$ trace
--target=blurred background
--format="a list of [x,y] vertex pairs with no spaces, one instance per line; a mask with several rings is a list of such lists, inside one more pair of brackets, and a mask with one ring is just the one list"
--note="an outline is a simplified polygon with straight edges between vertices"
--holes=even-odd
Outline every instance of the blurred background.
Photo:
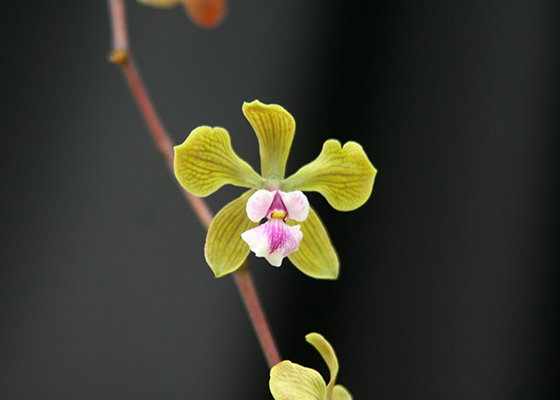
[[[316,330],[335,346],[341,366],[338,380],[360,399],[548,399],[558,392],[558,298],[560,42],[560,4],[556,1],[303,1],[232,0],[227,20],[215,31],[202,30],[191,23],[181,7],[159,11],[127,0],[132,48],[148,89],[169,132],[178,144],[199,124],[228,128],[235,151],[259,170],[257,139],[241,111],[242,102],[255,100],[283,105],[296,119],[297,129],[287,173],[292,173],[318,155],[325,139],[360,142],[379,173],[370,201],[356,211],[343,214],[332,209],[320,195],[308,196],[326,224],[341,259],[341,278],[336,282],[313,281],[286,261],[279,270],[256,258],[250,266],[283,357],[328,374],[325,364],[303,336]],[[106,61],[111,47],[106,1],[33,1],[4,4],[0,16],[1,66],[0,399],[269,399],[268,370],[231,277],[216,280],[202,257],[205,232],[183,199],[154,146],[118,67]],[[243,191],[228,186],[207,199],[215,212]]]

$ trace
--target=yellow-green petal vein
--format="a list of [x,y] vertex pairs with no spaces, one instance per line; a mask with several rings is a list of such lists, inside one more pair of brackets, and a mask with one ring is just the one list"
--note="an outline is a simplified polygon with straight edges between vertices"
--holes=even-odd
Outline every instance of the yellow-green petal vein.
[[193,130],[183,144],[175,147],[174,169],[177,179],[186,190],[196,196],[203,197],[207,196],[226,184],[249,188],[260,187],[264,179],[257,174],[248,163],[241,159],[233,150],[228,132],[224,129],[217,127],[202,126]]
[[221,210],[216,215],[210,226],[206,239],[205,250],[205,256],[206,260],[216,277],[221,277],[238,269],[242,264],[249,253],[250,248],[242,239],[240,234],[259,225],[251,221],[246,214],[246,203],[255,190],[250,190],[228,204]]
[[330,139],[326,141],[320,154],[315,160],[301,168],[293,175],[286,179],[282,183],[285,191],[299,190],[304,191],[315,191],[321,193],[327,200],[332,207],[340,211],[348,211],[356,209],[366,202],[371,193],[375,176],[377,171],[371,164],[361,146],[355,142],[347,142],[342,148],[339,141]]
[[251,103],[244,103],[243,108],[243,112],[255,131],[259,142],[260,155],[261,159],[261,175],[266,178],[275,177],[279,179],[284,178],[286,164],[295,132],[295,122],[292,116],[282,107],[278,105],[267,105],[256,100]]

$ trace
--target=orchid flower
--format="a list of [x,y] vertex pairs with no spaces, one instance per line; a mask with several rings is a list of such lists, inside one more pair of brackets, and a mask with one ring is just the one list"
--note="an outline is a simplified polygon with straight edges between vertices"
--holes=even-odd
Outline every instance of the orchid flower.
[[182,2],[186,12],[193,21],[200,26],[206,28],[213,28],[219,25],[223,20],[227,11],[227,0],[138,0],[138,2],[155,7],[162,8],[171,8]]
[[233,150],[228,132],[224,128],[203,126],[194,129],[183,144],[175,147],[174,169],[176,177],[184,189],[196,196],[206,197],[227,183],[250,189],[217,213],[208,231],[205,247],[205,257],[217,278],[239,269],[251,249],[259,257],[265,257],[273,266],[279,266],[286,255],[296,267],[309,276],[320,279],[336,279],[339,271],[339,260],[325,228],[302,191],[315,191],[321,193],[332,207],[340,211],[349,211],[360,207],[370,197],[376,171],[369,161],[361,146],[354,142],[349,142],[342,146],[337,140],[327,140],[317,159],[301,168],[290,177],[284,178],[285,168],[295,131],[295,120],[285,109],[277,105],[266,105],[256,101],[243,104],[243,112],[255,131],[258,139],[261,159],[261,175],[257,174],[250,165],[239,157]]
[[316,370],[299,365],[288,360],[285,360],[277,364],[271,369],[270,374],[269,388],[275,400],[353,400],[350,392],[343,386],[339,384],[335,385],[339,367],[337,357],[330,343],[321,335],[317,333],[311,333],[306,336],[306,340],[316,348],[325,361],[330,371],[330,380],[327,385],[322,377]]

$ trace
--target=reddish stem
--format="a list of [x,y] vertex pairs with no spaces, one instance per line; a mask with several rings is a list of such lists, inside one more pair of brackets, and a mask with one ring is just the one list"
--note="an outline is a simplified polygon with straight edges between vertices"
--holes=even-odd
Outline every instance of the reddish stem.
[[124,0],[108,0],[109,14],[110,14],[112,30],[113,51],[121,50],[127,52],[129,47],[128,44],[128,32],[126,24],[126,9]]
[[[127,30],[125,5],[124,0],[108,0],[113,36],[113,49],[110,56],[110,60],[121,67],[128,84],[155,142],[156,146],[162,155],[170,172],[174,177],[174,156],[173,143],[160,120],[151,101],[129,49]],[[241,268],[233,273],[234,279],[244,303],[260,343],[269,367],[275,366],[281,359],[267,321],[246,262]],[[213,218],[212,213],[204,200],[192,195],[179,186],[180,189],[204,227],[208,229]]]
[[[124,60],[117,63],[121,66],[127,81],[140,110],[149,128],[157,148],[162,155],[170,172],[174,177],[174,155],[173,144],[169,136],[163,126],[155,110],[143,83],[133,59],[129,53]],[[181,191],[191,206],[205,228],[208,229],[213,218],[213,215],[206,203],[202,199],[192,195],[179,186]]]
[[267,361],[269,369],[281,361],[280,355],[263,311],[262,305],[260,303],[258,295],[248,268],[248,262],[246,261],[243,266],[233,273],[234,278],[241,296],[245,304],[246,309],[248,313],[254,329],[260,342],[261,347]]

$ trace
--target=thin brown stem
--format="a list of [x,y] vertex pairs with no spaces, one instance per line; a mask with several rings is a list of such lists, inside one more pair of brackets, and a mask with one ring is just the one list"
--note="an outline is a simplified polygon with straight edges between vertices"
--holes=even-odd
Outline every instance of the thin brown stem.
[[[157,114],[140,75],[130,51],[128,40],[125,7],[124,0],[108,0],[112,24],[113,40],[113,49],[110,56],[110,60],[121,67],[129,86],[148,127],[156,145],[163,157],[170,172],[174,175],[174,156],[173,143],[170,138]],[[203,200],[191,194],[180,188],[181,192],[188,201],[204,227],[208,229],[213,218],[213,215],[209,208]]]
[[[108,0],[113,36],[113,49],[110,56],[110,60],[121,67],[127,82],[142,114],[158,149],[162,155],[170,172],[174,177],[174,156],[173,143],[160,120],[141,78],[140,74],[131,54],[128,41],[125,6],[124,0]],[[271,367],[281,361],[278,351],[256,291],[246,261],[242,267],[233,273],[234,279],[246,308],[262,348],[269,367]],[[208,230],[213,217],[213,215],[205,201],[189,193],[178,185],[181,191],[204,227]]]
[[260,342],[260,344],[268,364],[269,369],[281,361],[280,355],[271,331],[268,324],[248,267],[247,260],[233,275],[239,291],[251,320],[254,329]]

